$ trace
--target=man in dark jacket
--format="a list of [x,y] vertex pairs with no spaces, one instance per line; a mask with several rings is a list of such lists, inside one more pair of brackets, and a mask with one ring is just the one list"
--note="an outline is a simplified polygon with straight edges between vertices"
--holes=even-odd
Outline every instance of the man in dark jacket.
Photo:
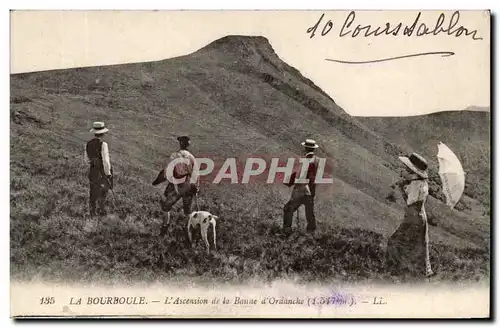
[[293,218],[293,214],[301,205],[305,206],[307,225],[306,232],[313,233],[316,228],[316,221],[314,211],[314,201],[316,185],[315,181],[319,160],[313,152],[319,147],[314,140],[308,139],[301,144],[304,146],[305,152],[305,158],[309,159],[308,167],[305,179],[309,179],[307,183],[300,183],[296,181],[297,177],[297,172],[293,173],[287,186],[294,186],[291,197],[284,207],[283,228],[284,235],[287,235],[291,233],[291,229]]
[[[90,185],[89,204],[89,209],[91,217],[94,217],[96,214],[101,215],[106,215],[105,202],[108,191],[113,188],[113,181],[112,170],[110,162],[109,150],[108,145],[103,139],[104,134],[109,131],[103,122],[94,122],[93,127],[90,132],[94,134],[94,138],[87,143],[85,149],[85,154],[87,161],[90,166],[88,173],[88,177]],[[96,212],[96,204],[99,207]]]

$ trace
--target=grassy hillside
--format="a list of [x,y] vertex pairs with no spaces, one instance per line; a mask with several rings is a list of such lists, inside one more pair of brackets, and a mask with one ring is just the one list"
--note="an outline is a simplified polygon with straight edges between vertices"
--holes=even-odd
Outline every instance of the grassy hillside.
[[[281,61],[265,38],[231,36],[218,40],[191,55],[157,62],[39,72],[11,75],[11,256],[13,276],[26,279],[38,276],[65,279],[157,279],[181,274],[196,277],[203,275],[231,281],[255,277],[265,279],[298,276],[302,279],[397,279],[385,276],[382,269],[384,242],[402,220],[402,204],[387,202],[386,197],[397,176],[397,155],[406,148],[347,114],[327,95],[292,67]],[[176,135],[188,133],[193,139],[192,152],[198,156],[208,156],[216,161],[231,157],[245,158],[249,154],[272,156],[297,156],[301,151],[300,142],[306,137],[316,139],[321,146],[318,154],[327,158],[334,185],[319,187],[316,205],[319,234],[309,238],[298,232],[287,242],[273,235],[281,227],[282,209],[291,191],[281,184],[217,185],[204,183],[200,197],[200,207],[208,209],[221,217],[218,227],[219,251],[206,258],[200,243],[196,251],[184,248],[185,223],[179,221],[170,238],[158,237],[161,214],[158,202],[164,189],[150,186],[169,153],[177,148]],[[489,275],[489,217],[469,211],[450,210],[437,199],[430,198],[428,211],[437,223],[431,227],[431,239],[435,249],[434,258],[441,265],[437,279],[480,279]],[[86,218],[87,184],[82,157],[91,121],[103,120],[112,128],[108,137],[116,185],[114,214],[100,220]]]

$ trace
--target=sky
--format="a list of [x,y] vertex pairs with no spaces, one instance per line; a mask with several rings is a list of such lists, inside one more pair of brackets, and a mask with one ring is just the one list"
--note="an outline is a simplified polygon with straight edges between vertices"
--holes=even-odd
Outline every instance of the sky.
[[[352,115],[365,116],[403,116],[424,114],[444,110],[460,110],[472,106],[490,107],[490,17],[487,11],[460,11],[458,16],[451,11],[421,11],[416,30],[424,22],[431,32],[443,12],[442,29],[448,29],[451,20],[456,19],[455,31],[462,25],[470,31],[477,30],[475,37],[482,40],[474,40],[471,35],[444,32],[418,36],[415,30],[411,37],[403,35],[404,27],[413,25],[419,11],[355,11],[354,16],[348,11],[189,11],[67,11],[11,11],[11,73],[16,73],[67,68],[160,60],[189,54],[217,39],[227,35],[259,35],[267,38],[280,58],[298,70],[326,92],[345,110]],[[353,37],[356,26],[372,25],[372,31],[377,27],[384,28],[388,23],[392,30],[399,23],[403,24],[398,35],[363,36],[367,29]],[[454,52],[453,56],[429,55],[363,64],[351,64],[328,61],[326,59],[345,61],[371,61],[428,52]],[[324,13],[313,37],[307,31],[317,23]],[[341,29],[350,18],[352,24]]]

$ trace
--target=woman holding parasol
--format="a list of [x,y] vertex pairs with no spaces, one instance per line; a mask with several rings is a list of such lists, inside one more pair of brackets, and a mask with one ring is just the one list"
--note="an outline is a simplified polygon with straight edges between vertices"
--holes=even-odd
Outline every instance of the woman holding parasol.
[[[389,239],[387,247],[387,264],[390,271],[398,273],[408,272],[430,276],[434,275],[430,262],[428,227],[427,215],[425,205],[429,192],[427,167],[427,161],[418,154],[414,153],[409,156],[398,157],[403,164],[402,179],[395,184],[400,190],[405,201],[405,209],[404,220]],[[453,209],[460,199],[465,187],[465,173],[457,156],[443,143],[439,141],[437,157],[439,165],[439,175],[442,185],[442,191],[445,196],[445,204]]]
[[434,274],[431,267],[429,256],[429,244],[427,214],[426,215],[425,205],[429,192],[427,167],[428,167],[427,161],[419,154],[413,153],[408,157],[404,156],[398,157],[403,164],[403,169],[401,173],[401,180],[394,185],[399,188],[403,196],[405,203],[405,210],[404,219],[401,224],[388,240],[387,249],[387,264],[390,271],[397,274],[405,273],[418,274],[424,274],[431,277]]

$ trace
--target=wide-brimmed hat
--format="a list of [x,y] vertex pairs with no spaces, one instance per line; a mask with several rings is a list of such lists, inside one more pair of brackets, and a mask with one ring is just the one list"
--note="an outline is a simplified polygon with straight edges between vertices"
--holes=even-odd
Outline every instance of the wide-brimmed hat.
[[106,127],[104,122],[94,122],[93,124],[93,128],[89,131],[92,133],[97,134],[101,134],[105,133],[109,131]]
[[428,178],[427,167],[428,169],[428,163],[423,157],[416,153],[412,153],[409,157],[404,156],[400,156],[399,159],[412,171],[418,175],[423,178]]
[[316,141],[312,139],[306,139],[305,141],[301,143],[301,145],[307,148],[311,148],[314,149],[319,147],[319,145],[317,145]]

